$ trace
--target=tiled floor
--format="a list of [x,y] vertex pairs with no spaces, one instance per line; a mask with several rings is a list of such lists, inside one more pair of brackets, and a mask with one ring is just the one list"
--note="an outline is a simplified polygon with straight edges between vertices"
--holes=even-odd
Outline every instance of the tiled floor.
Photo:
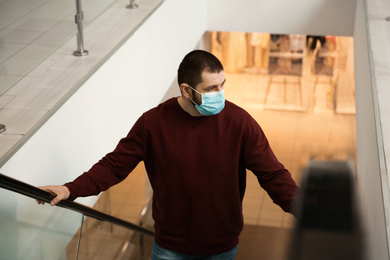
[[[77,28],[74,20],[74,16],[76,12],[76,6],[75,1],[59,0],[55,1],[45,0],[28,1],[26,0],[2,0],[0,3],[0,42],[2,43],[0,47],[0,95],[3,94],[55,51],[69,39],[76,34]],[[104,10],[114,2],[114,0],[102,1],[97,1],[86,0],[82,1],[85,14],[84,21],[85,27],[100,14]]]
[[[161,4],[162,0],[137,0],[140,8],[135,10],[126,9],[129,0],[83,0],[84,22],[84,35],[85,47],[89,52],[88,57],[74,57],[73,53],[77,48],[76,34],[77,28],[74,22],[74,16],[76,8],[75,1],[61,0],[38,0],[34,1],[22,0],[0,0],[0,123],[6,126],[7,131],[0,135],[0,165],[2,165],[23,142],[64,103],[67,98],[75,92],[87,77],[95,72],[99,65],[117,49],[122,41],[130,36],[147,17]],[[107,7],[109,11],[102,13]]]
[[[303,76],[301,80],[302,90],[297,95],[295,79],[289,79],[285,89],[279,87],[277,82],[266,91],[271,76],[264,74],[244,73],[228,73],[225,91],[226,98],[247,110],[259,123],[265,132],[274,151],[278,158],[291,173],[299,185],[302,170],[311,158],[320,159],[344,159],[348,157],[356,158],[355,105],[353,91],[344,91],[354,89],[353,82],[341,80],[337,88],[332,88],[328,80],[315,80],[318,78],[311,73],[310,64],[311,55],[308,51],[303,64]],[[253,174],[248,173],[248,183],[243,207],[246,224],[290,228],[294,226],[294,217],[284,212],[274,204],[264,190],[262,190]],[[342,79],[345,75],[346,71],[338,70],[338,74]],[[336,91],[336,98],[328,94]],[[300,99],[302,99],[302,105],[297,108]],[[286,90],[286,99],[282,96]]]

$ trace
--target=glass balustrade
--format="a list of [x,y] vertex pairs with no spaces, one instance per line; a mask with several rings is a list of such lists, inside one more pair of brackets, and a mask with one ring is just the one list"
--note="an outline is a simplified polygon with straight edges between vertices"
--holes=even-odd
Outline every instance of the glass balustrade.
[[[97,212],[83,209],[84,215],[78,207],[73,208],[53,207],[47,204],[43,206],[38,204],[34,199],[9,190],[0,188],[0,195],[2,199],[0,203],[0,259],[7,259],[106,259],[143,259],[142,257],[150,257],[153,235],[144,235],[132,230],[129,226],[134,225],[135,230],[139,231],[139,227],[131,223],[133,219],[128,219],[120,215],[115,216],[111,211],[111,204],[110,191],[103,192],[93,207]],[[136,224],[153,231],[153,222],[151,218],[151,205],[149,201],[143,208],[135,213],[138,217]],[[26,191],[31,194],[36,193],[36,188],[27,184],[19,185],[17,181],[8,183],[7,177],[2,176],[2,184],[16,191]],[[84,213],[89,216],[94,215],[94,217],[85,217]],[[115,218],[111,224],[111,218]]]
[[[78,260],[97,259],[132,259],[136,260],[149,259],[151,254],[153,240],[152,236],[142,234],[124,227],[107,222],[98,220],[90,217],[85,217],[83,223],[66,248],[66,253],[67,259],[76,259],[76,255]],[[153,223],[151,215],[151,204],[147,203],[142,211],[137,224],[152,231],[153,229]],[[104,192],[95,205],[94,208],[109,215],[111,210],[109,193]],[[115,217],[121,217],[114,214]]]
[[0,222],[0,259],[24,259],[66,259],[66,248],[69,242],[77,231],[81,224],[82,214],[59,207],[52,207],[48,205],[42,206],[37,204],[35,200],[25,196],[4,189],[0,189]]

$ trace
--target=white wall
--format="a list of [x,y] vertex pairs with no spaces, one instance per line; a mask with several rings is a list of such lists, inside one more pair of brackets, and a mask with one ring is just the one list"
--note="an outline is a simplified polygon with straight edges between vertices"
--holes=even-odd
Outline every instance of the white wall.
[[[88,169],[98,160],[115,147],[120,138],[124,137],[138,117],[145,111],[155,106],[165,97],[166,92],[176,95],[172,87],[176,78],[177,68],[184,55],[195,48],[201,41],[206,25],[205,1],[170,0],[164,2],[160,7],[106,63],[52,116],[0,170],[4,174],[34,185],[61,184],[70,181]],[[81,220],[77,214],[58,224],[55,216],[63,214],[62,211],[52,209],[48,206],[39,206],[33,201],[0,189],[1,200],[0,205],[1,214],[0,227],[0,237],[6,238],[11,234],[3,234],[3,227],[16,220],[33,226],[46,228],[57,225],[60,232],[75,234]],[[54,246],[50,243],[39,243],[43,236],[33,229],[25,233],[16,226],[11,232],[15,240],[25,240],[24,242],[14,243],[15,251],[21,251],[21,247],[26,248],[35,243],[37,248],[32,248],[31,254],[38,250],[44,255],[42,248]],[[9,243],[4,243],[0,248],[2,257],[8,258],[2,253],[8,251],[10,255],[19,253],[3,247]],[[77,201],[92,205],[95,200],[85,199]],[[49,257],[38,258],[41,259],[56,259]],[[61,241],[63,248],[67,244]],[[61,226],[66,227],[66,230],[61,230]],[[180,94],[177,88],[176,96]],[[15,259],[13,255],[9,259]]]
[[355,52],[355,91],[357,107],[356,116],[358,158],[357,157],[359,182],[359,190],[361,197],[363,218],[366,230],[366,238],[369,246],[368,259],[390,259],[386,230],[384,206],[384,199],[388,199],[388,195],[384,197],[381,180],[381,172],[386,171],[383,168],[384,163],[383,142],[380,131],[380,120],[378,112],[378,102],[376,94],[375,87],[372,83],[373,74],[372,76],[369,53],[366,18],[366,11],[364,8],[363,0],[358,0],[356,13],[354,34]]
[[229,1],[223,0],[213,0],[207,1],[208,19],[208,30],[256,32],[281,33],[307,34],[322,35],[334,35],[353,36],[355,10],[356,0],[294,0],[290,1],[282,0],[233,0]]
[[114,148],[121,137],[125,136],[135,121],[142,113],[158,104],[175,80],[178,65],[185,54],[196,47],[201,41],[206,26],[205,7],[204,2],[198,0],[196,4],[191,1],[170,0],[165,2],[129,40],[73,95],[1,169],[6,174],[34,185],[53,184],[59,184],[71,180],[86,170],[95,162]]
[[366,11],[362,0],[345,0],[341,1],[327,0],[299,0],[291,1],[277,0],[271,1],[263,0],[255,1],[251,0],[233,1],[213,0],[208,2],[208,30],[225,31],[251,31],[275,33],[331,35],[354,36],[355,50],[355,75],[357,114],[356,112],[357,135],[359,190],[361,198],[363,218],[366,230],[366,237],[368,244],[368,259],[389,259],[389,244],[385,219],[384,204],[388,203],[388,196],[382,192],[381,173],[387,171],[383,167],[384,154],[382,144],[383,140],[377,138],[380,133],[380,120],[377,109],[377,98],[371,80],[369,55],[366,25]]

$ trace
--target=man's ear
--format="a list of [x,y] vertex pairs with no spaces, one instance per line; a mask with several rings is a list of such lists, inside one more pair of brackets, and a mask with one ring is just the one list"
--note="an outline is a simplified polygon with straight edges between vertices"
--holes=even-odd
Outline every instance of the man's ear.
[[183,96],[187,98],[191,98],[192,97],[192,93],[191,89],[187,83],[183,83],[180,85],[180,89]]

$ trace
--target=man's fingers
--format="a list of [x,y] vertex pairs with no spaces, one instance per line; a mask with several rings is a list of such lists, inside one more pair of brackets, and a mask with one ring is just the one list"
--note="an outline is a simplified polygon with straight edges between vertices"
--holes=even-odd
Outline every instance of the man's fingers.
[[40,205],[44,205],[45,203],[46,202],[36,199],[36,202]]
[[[50,203],[51,206],[53,206],[60,202],[61,200],[65,200],[69,198],[70,194],[70,193],[67,187],[65,186],[41,186],[43,187],[38,187],[51,193],[56,195],[56,196]],[[45,202],[37,200],[38,204],[45,204]]]
[[61,201],[61,199],[59,199],[59,196],[56,196],[50,203],[51,206],[53,206],[57,204],[57,203]]

